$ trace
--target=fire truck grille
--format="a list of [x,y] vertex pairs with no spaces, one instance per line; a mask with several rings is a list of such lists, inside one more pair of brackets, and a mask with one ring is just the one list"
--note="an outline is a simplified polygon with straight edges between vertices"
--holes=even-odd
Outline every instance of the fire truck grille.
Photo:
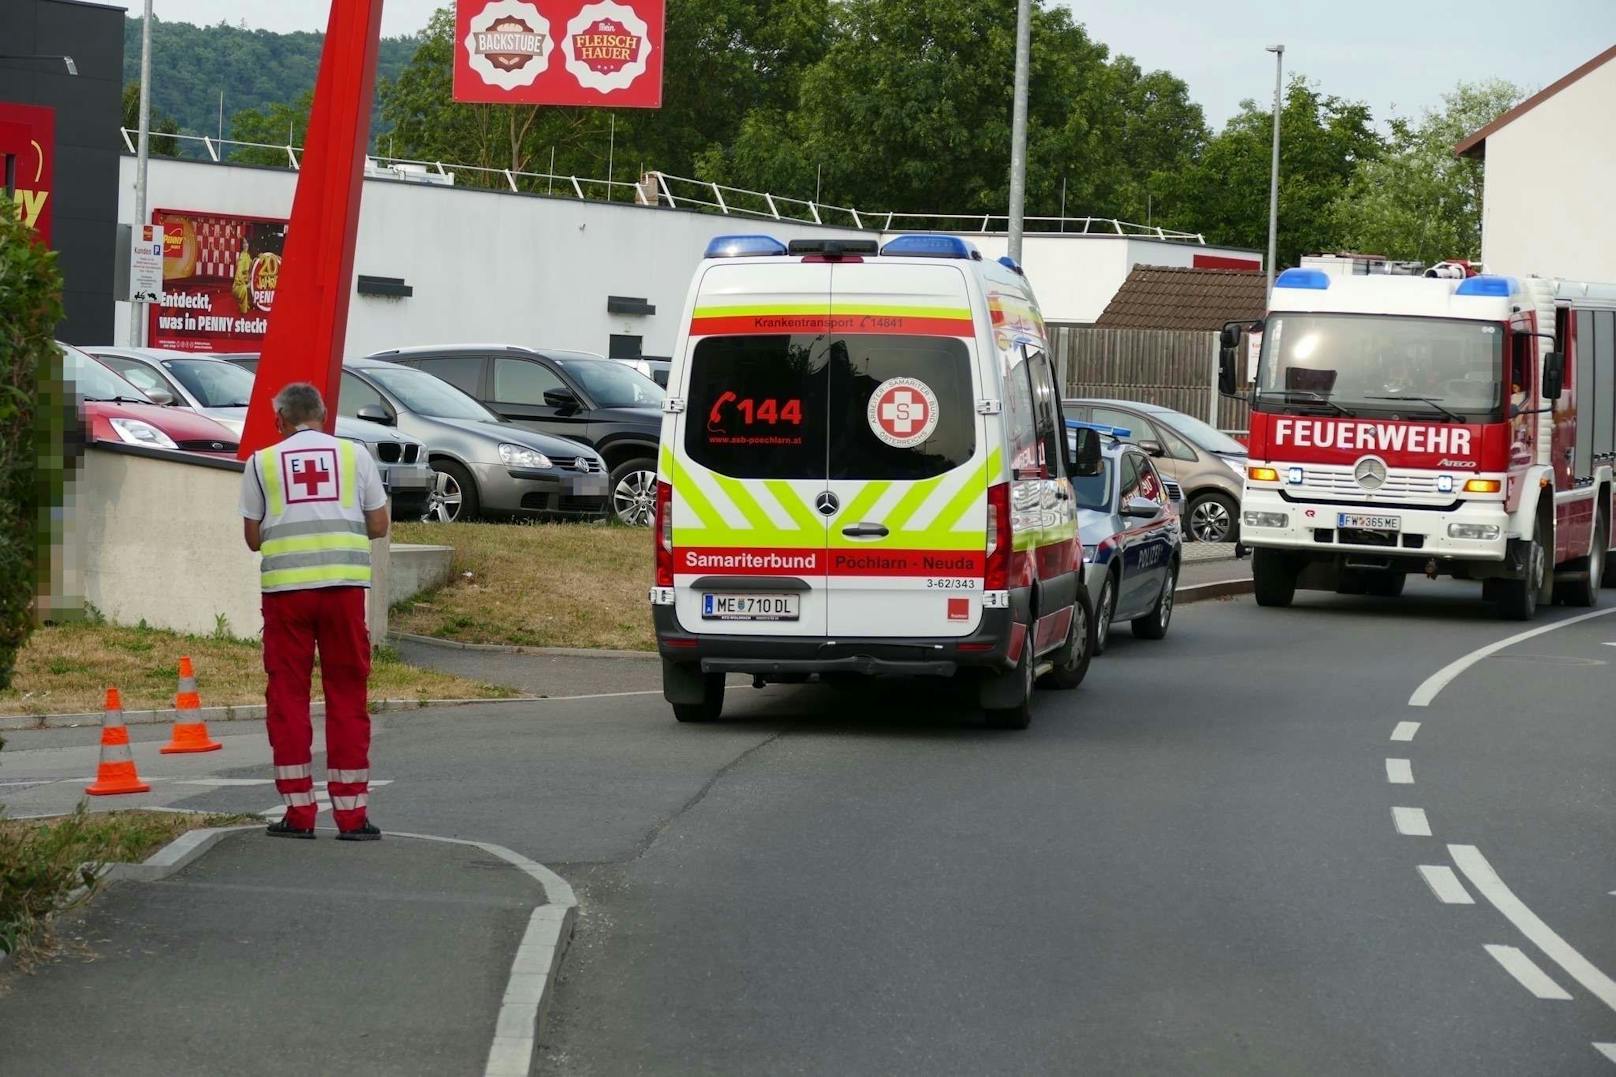
[[1356,480],[1350,467],[1305,466],[1300,492],[1359,499],[1371,492],[1378,499],[1428,500],[1437,494],[1435,475],[1388,473],[1383,484],[1372,491],[1368,491]]

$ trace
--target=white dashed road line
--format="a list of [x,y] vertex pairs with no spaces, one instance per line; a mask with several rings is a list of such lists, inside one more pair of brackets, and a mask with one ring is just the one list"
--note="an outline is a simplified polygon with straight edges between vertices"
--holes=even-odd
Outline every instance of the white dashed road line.
[[1571,995],[1562,988],[1522,951],[1512,946],[1489,944],[1483,948],[1527,990],[1541,1000],[1571,1000]]
[[1612,1010],[1616,1012],[1616,982],[1592,964],[1549,927],[1506,886],[1476,847],[1465,845],[1448,845],[1449,853],[1475,889],[1485,897],[1529,940],[1577,982]]
[[1600,1043],[1596,1042],[1592,1046],[1611,1061],[1616,1063],[1616,1043]]
[[1397,833],[1413,836],[1433,836],[1425,811],[1420,808],[1402,807],[1395,807],[1391,809]]
[[1392,741],[1405,742],[1412,741],[1420,727],[1421,723],[1413,721],[1399,721],[1393,731],[1390,738]]
[[1446,865],[1420,865],[1418,869],[1423,879],[1439,899],[1446,904],[1474,904],[1474,900],[1450,867]]
[[1392,784],[1414,784],[1410,760],[1401,758],[1387,758],[1385,762],[1387,781]]
[[1430,676],[1418,687],[1408,700],[1408,705],[1412,707],[1425,707],[1453,680],[1471,666],[1491,655],[1525,640],[1562,628],[1595,618],[1616,613],[1616,606],[1569,618],[1522,632],[1477,649],[1457,659]]

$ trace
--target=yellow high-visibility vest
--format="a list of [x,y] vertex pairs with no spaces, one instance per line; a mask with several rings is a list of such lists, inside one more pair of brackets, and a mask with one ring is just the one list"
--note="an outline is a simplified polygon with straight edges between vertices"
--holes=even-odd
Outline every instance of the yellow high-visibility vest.
[[[359,504],[359,474],[353,442],[333,438],[337,481],[331,495],[314,501],[305,495],[331,478],[321,470],[319,453],[332,451],[272,446],[253,455],[265,496],[265,513],[261,528],[261,590],[271,592],[335,586],[369,586],[371,579],[370,545],[364,513]],[[305,497],[288,497],[287,480],[301,484]],[[297,458],[295,462],[282,459],[285,451]]]

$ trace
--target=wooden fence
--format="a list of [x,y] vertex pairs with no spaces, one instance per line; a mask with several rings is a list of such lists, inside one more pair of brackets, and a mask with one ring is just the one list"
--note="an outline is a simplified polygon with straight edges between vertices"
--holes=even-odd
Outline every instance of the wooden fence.
[[1246,400],[1223,398],[1215,390],[1218,333],[1197,331],[1114,329],[1059,326],[1050,328],[1056,363],[1064,378],[1067,396],[1115,398],[1162,405],[1211,422],[1210,402],[1217,401],[1216,426],[1227,431],[1246,431],[1249,409]]

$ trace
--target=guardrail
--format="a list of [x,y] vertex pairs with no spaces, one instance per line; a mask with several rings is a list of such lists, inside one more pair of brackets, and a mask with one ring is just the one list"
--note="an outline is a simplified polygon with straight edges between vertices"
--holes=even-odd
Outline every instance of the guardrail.
[[[861,231],[937,231],[984,235],[1008,231],[1006,214],[879,211],[864,210],[671,175],[657,170],[646,171],[638,182],[385,156],[367,155],[366,173],[372,176],[390,175],[403,181],[452,185],[459,174],[475,175],[480,187],[506,187],[513,193],[543,194],[585,201],[622,201],[644,206],[660,206],[748,218],[850,228]],[[1204,235],[1102,217],[1031,216],[1024,218],[1024,228],[1030,234],[1115,235],[1205,246]],[[232,148],[262,150],[284,155],[289,169],[301,169],[300,148],[290,144],[268,144],[198,135],[167,133],[154,136],[201,148],[212,163],[227,163]],[[135,154],[136,131],[119,128],[127,153]]]

